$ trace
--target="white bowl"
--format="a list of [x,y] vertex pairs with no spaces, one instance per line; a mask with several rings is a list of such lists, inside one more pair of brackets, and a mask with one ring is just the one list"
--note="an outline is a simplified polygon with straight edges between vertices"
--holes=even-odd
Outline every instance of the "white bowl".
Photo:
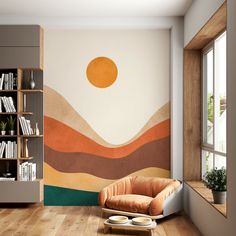
[[123,224],[128,222],[128,217],[124,216],[121,216],[117,215],[118,216],[113,216],[109,217],[109,222],[113,224]]
[[152,221],[150,218],[144,217],[137,217],[132,219],[132,224],[137,225],[144,226],[149,225],[153,222]]

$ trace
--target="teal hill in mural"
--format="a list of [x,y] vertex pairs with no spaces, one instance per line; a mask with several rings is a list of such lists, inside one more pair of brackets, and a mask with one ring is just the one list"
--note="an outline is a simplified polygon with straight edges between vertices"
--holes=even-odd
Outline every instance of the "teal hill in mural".
[[85,206],[97,206],[98,204],[98,194],[97,192],[93,192],[78,190],[69,189],[60,187],[45,185],[44,188],[44,197],[45,195],[44,201],[44,205],[47,206],[78,206],[76,205]]

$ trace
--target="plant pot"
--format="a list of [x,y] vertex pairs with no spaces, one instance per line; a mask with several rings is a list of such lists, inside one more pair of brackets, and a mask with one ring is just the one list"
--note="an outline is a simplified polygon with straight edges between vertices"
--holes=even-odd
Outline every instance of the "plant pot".
[[216,204],[224,204],[226,201],[226,191],[216,191],[212,190],[213,197],[215,205]]
[[10,130],[9,133],[10,135],[14,135],[15,131],[14,130]]
[[5,135],[6,133],[5,129],[4,131],[1,131],[1,135]]

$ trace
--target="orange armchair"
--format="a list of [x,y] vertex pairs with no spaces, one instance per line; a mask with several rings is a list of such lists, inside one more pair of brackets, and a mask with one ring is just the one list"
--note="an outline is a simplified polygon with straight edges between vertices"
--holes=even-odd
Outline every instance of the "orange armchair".
[[182,184],[180,181],[166,178],[148,177],[134,176],[136,177],[126,177],[122,179],[117,181],[110,185],[102,189],[99,194],[99,205],[103,207],[103,211],[109,213],[113,213],[133,216],[144,215],[154,219],[161,218],[168,215],[178,211],[182,209],[182,199],[181,195],[182,191]]

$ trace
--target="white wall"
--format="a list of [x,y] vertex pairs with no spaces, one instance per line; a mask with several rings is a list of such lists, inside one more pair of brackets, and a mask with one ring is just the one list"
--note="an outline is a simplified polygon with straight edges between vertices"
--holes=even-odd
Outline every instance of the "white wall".
[[[227,3],[227,41],[227,80],[228,96],[227,113],[228,117],[227,132],[227,176],[228,180],[227,205],[227,218],[222,215],[201,197],[196,192],[186,185],[184,187],[184,207],[185,211],[191,218],[194,223],[205,236],[219,236],[223,235],[232,236],[236,235],[236,206],[235,202],[236,196],[236,173],[235,169],[236,165],[236,147],[235,143],[236,137],[236,108],[235,103],[236,99],[236,95],[235,91],[236,87],[236,69],[235,65],[236,57],[236,27],[235,29],[236,16],[235,12],[236,6],[236,0],[228,0]],[[205,0],[201,7],[203,12],[206,10]],[[189,35],[192,33],[186,31],[185,34]],[[202,11],[199,7],[197,11]],[[196,16],[196,12],[191,13]],[[190,25],[185,29],[191,28]],[[202,26],[206,23],[205,21]]]
[[183,18],[176,18],[175,24],[173,24],[171,32],[171,165],[172,177],[178,179],[182,180],[183,176],[183,43],[184,37],[183,22]]
[[184,45],[186,46],[196,34],[202,27],[211,17],[214,12],[223,4],[224,0],[194,0],[191,6],[185,15],[184,20]]
[[171,101],[171,160],[172,177],[175,178],[182,179],[183,173],[182,165],[183,159],[183,105],[183,48],[184,40],[183,17],[124,17],[120,18],[114,17],[106,18],[102,17],[96,18],[90,18],[86,17],[76,18],[50,17],[44,18],[32,16],[25,16],[19,17],[4,15],[0,15],[0,24],[38,24],[47,29],[114,29],[171,29],[171,63],[170,67],[171,79],[170,91]]
[[[102,138],[109,143],[116,145],[121,145],[129,141],[138,134],[155,112],[170,101],[170,93],[169,89],[170,79],[170,29],[134,30],[79,30],[47,29],[44,34],[44,46],[45,50],[44,57],[44,65],[45,84],[59,92]],[[116,81],[109,87],[101,89],[94,86],[89,82],[86,76],[86,69],[91,60],[99,56],[104,56],[112,59],[116,65],[118,70],[118,75]]]
[[183,175],[182,163],[183,161],[183,96],[183,50],[184,38],[183,17],[124,17],[120,18],[114,17],[107,18],[107,17],[92,18],[86,17],[77,18],[69,17],[64,18],[62,17],[47,17],[45,18],[33,16],[27,16],[17,17],[13,15],[0,15],[0,24],[39,24],[45,29],[87,29],[171,29],[171,63],[170,67],[171,79],[170,91],[171,101],[171,160],[172,178],[182,179]]

